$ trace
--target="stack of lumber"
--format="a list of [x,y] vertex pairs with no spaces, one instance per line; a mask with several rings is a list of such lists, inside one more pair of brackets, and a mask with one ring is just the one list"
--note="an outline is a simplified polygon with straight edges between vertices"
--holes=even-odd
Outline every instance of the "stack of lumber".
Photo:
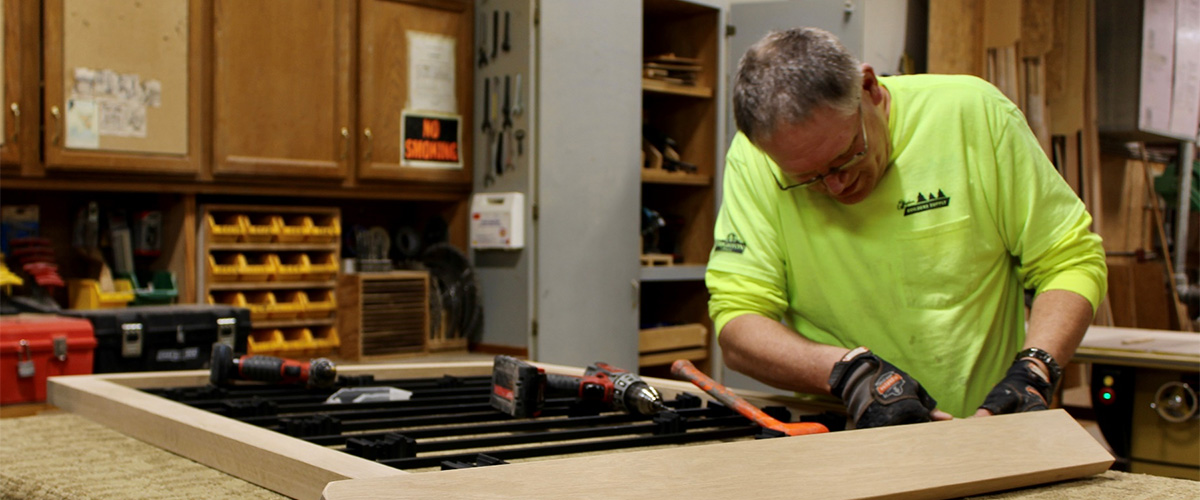
[[680,57],[671,53],[644,58],[643,78],[649,79],[671,84],[692,86],[696,85],[698,75],[702,68],[699,59]]

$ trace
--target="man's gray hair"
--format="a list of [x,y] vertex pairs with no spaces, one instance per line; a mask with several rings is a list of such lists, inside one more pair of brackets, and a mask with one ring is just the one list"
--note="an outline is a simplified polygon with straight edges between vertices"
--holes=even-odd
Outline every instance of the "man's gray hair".
[[849,113],[860,103],[861,71],[860,64],[831,33],[817,28],[796,28],[783,31],[773,31],[752,46],[741,59],[733,87],[733,104],[736,126],[753,142],[767,139],[779,125],[801,123],[808,119],[814,110],[826,106]]

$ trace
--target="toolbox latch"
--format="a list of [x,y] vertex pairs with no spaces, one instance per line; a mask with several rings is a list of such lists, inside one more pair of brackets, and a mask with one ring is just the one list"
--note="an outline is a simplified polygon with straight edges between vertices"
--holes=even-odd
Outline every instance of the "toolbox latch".
[[236,318],[230,317],[225,318],[217,318],[217,342],[220,343],[225,344],[232,348],[237,347],[235,346],[237,323]]
[[129,358],[139,357],[142,355],[143,343],[143,325],[140,323],[126,323],[121,325],[121,337],[122,357]]
[[68,348],[67,337],[54,337],[52,341],[54,357],[61,362],[66,361],[68,354]]

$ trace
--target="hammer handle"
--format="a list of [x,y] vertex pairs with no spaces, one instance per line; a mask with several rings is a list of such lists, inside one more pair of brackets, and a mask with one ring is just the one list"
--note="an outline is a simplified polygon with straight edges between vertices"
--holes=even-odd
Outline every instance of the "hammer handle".
[[736,411],[762,427],[782,432],[789,436],[829,432],[823,424],[802,422],[798,423],[785,423],[773,418],[700,371],[689,360],[681,359],[672,363],[671,372],[674,376],[686,379],[728,407]]

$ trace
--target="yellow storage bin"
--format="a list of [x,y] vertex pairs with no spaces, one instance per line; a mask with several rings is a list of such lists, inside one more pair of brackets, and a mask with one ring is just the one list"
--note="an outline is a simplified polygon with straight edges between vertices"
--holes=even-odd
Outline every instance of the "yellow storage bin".
[[335,326],[326,326],[316,327],[310,330],[314,347],[311,356],[326,356],[338,350],[340,346],[340,340]]
[[274,300],[274,304],[268,308],[268,315],[269,319],[273,320],[294,319],[298,317],[304,312],[306,300],[305,294],[301,291],[295,290],[289,291],[279,291],[273,292]]
[[302,242],[306,240],[307,236],[312,231],[313,223],[311,217],[304,215],[293,215],[283,217],[279,229],[277,237],[279,242],[292,243]]
[[282,219],[279,215],[269,214],[251,214],[242,219],[244,239],[246,242],[261,243],[265,243],[274,241],[278,239],[279,229],[282,224]]
[[276,268],[275,279],[278,281],[296,281],[304,279],[311,271],[311,266],[307,254],[300,252],[285,252],[278,254],[270,254],[269,258],[273,261]]
[[132,283],[128,280],[119,279],[113,280],[114,291],[108,292],[102,291],[98,281],[91,279],[68,280],[68,286],[71,308],[83,310],[123,308],[136,297]]
[[313,216],[312,221],[313,224],[306,236],[306,241],[314,243],[333,243],[338,241],[340,237],[340,219],[338,215],[333,214]]
[[240,265],[244,258],[241,254],[224,252],[216,252],[208,254],[208,280],[211,282],[229,282],[238,280],[239,269]]
[[250,310],[252,324],[255,322],[268,320],[270,311],[275,306],[275,301],[273,293],[269,291],[247,291],[238,293],[243,302],[243,306]]
[[283,333],[278,329],[254,329],[251,333],[247,340],[247,354],[270,355],[277,355],[281,352],[285,345]]
[[334,314],[336,310],[336,297],[333,290],[327,289],[322,290],[311,290],[306,293],[305,317],[312,319],[326,318]]
[[234,243],[242,240],[245,215],[241,214],[215,214],[209,213],[206,218],[211,242],[216,243]]
[[308,328],[300,327],[282,329],[283,342],[280,350],[281,356],[298,358],[310,356],[315,350],[312,333]]
[[241,258],[239,262],[238,275],[240,281],[247,282],[259,282],[271,280],[275,277],[276,269],[274,262],[269,258],[270,254],[264,253],[256,253],[252,252],[247,254],[240,254]]
[[338,265],[334,252],[324,252],[322,253],[314,253],[310,259],[310,271],[306,276],[306,281],[326,281],[334,279],[337,275],[338,271]]

